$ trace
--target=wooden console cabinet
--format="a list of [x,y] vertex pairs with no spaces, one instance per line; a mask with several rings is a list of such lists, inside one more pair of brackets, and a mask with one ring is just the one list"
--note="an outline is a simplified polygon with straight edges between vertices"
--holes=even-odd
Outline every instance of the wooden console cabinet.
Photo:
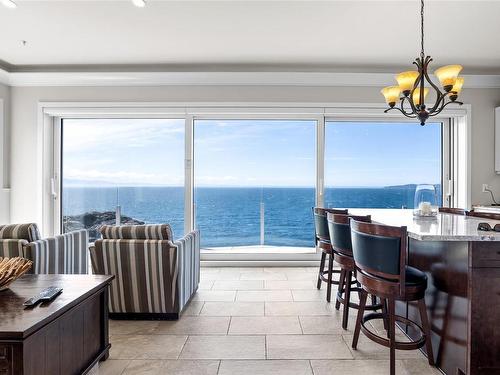
[[[21,374],[56,375],[85,374],[99,361],[107,358],[109,349],[107,301],[108,295],[108,287],[114,276],[80,275],[25,275],[11,285],[10,289],[0,292],[0,375],[17,375]],[[62,294],[48,304],[42,304],[32,308],[23,308],[23,302],[51,285],[64,288]]]

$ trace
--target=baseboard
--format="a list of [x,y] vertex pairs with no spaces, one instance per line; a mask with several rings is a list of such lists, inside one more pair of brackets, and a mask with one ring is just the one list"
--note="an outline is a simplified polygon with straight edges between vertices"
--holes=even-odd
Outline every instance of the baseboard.
[[294,261],[280,260],[274,261],[270,260],[256,261],[245,260],[247,261],[230,260],[228,261],[216,260],[205,260],[201,262],[201,266],[204,267],[317,267],[319,264],[319,260],[315,261],[310,261],[302,260]]
[[109,318],[115,320],[179,320],[179,313],[109,313]]

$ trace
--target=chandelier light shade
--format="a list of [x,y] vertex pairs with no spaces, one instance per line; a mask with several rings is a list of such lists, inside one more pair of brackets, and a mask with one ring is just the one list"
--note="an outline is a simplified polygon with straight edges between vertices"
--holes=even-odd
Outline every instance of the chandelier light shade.
[[414,86],[419,74],[417,71],[407,71],[405,72],[399,73],[396,77],[396,79],[400,88],[401,92],[406,96],[410,93]]
[[394,106],[399,99],[399,97],[401,90],[399,86],[390,86],[385,88],[381,91],[384,96],[386,100],[386,102],[390,107],[394,107]]
[[[397,74],[396,79],[398,86],[390,86],[380,90],[389,106],[389,108],[384,111],[397,110],[407,117],[412,118],[417,118],[423,126],[428,118],[439,114],[444,108],[450,104],[455,104],[462,105],[462,102],[457,101],[458,96],[461,92],[464,82],[463,77],[458,77],[463,67],[460,65],[449,65],[436,69],[434,73],[440,83],[441,87],[439,87],[430,79],[428,71],[432,58],[424,54],[424,0],[421,0],[421,51],[420,56],[414,62],[418,70],[407,71]],[[432,106],[426,105],[425,100],[432,87],[436,94],[436,98]]]
[[434,73],[438,79],[445,90],[446,91],[450,91],[455,83],[461,70],[462,70],[462,65],[448,65],[437,69]]
[[455,82],[455,83],[452,88],[451,91],[450,99],[454,101],[456,100],[458,96],[461,92],[464,82],[464,78],[462,77],[458,77]]
[[[421,91],[419,87],[417,87],[413,92],[412,96],[414,104],[416,105],[420,105],[420,91]],[[423,98],[424,96],[424,101],[429,92],[429,88],[424,88],[424,93]]]

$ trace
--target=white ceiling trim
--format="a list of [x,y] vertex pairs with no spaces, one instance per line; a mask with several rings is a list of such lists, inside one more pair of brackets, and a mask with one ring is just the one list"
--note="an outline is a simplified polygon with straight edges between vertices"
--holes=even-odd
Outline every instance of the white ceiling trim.
[[[0,69],[0,82],[10,86],[176,86],[280,86],[323,86],[360,87],[367,86],[382,87],[395,83],[394,74],[386,73],[345,73],[323,72],[10,72]],[[465,75],[467,88],[500,88],[500,75]]]

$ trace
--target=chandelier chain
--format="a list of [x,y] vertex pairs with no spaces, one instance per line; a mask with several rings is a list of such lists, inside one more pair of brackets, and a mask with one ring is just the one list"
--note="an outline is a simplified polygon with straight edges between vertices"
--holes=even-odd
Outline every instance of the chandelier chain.
[[421,57],[423,58],[425,57],[424,50],[424,0],[421,0]]

